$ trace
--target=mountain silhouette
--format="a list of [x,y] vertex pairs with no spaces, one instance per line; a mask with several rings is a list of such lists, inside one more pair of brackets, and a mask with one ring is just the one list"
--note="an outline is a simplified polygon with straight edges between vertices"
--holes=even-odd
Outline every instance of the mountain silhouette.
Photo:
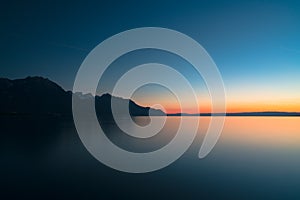
[[[72,115],[72,91],[66,91],[56,83],[46,78],[40,77],[26,77],[28,78],[11,80],[6,78],[0,78],[0,114],[14,114],[21,115],[19,114],[56,115],[60,116],[63,115]],[[156,116],[168,115],[169,116],[227,116],[300,116],[300,112],[278,112],[274,111],[260,112],[250,112],[228,113],[198,113],[194,114],[184,113],[172,113],[167,114],[162,111],[148,107],[144,107],[137,104],[131,100],[113,96],[109,94],[105,94],[95,97],[90,94],[86,94],[76,93],[75,95],[83,101],[91,98],[95,98],[95,107],[98,118],[103,119],[110,119],[113,117],[111,107],[111,102],[114,102],[116,114],[117,116],[124,116],[128,110],[131,116],[149,116],[149,114]]]
[[[11,80],[6,78],[0,78],[0,113],[5,114],[39,114],[62,115],[72,115],[72,91],[66,91],[57,84],[47,78],[39,77],[28,77],[24,79]],[[112,118],[111,101],[116,102],[117,108],[117,114],[123,114],[123,110],[118,111],[118,107],[128,109],[129,105],[129,112],[131,116],[149,116],[149,112],[152,115],[166,115],[163,111],[147,107],[143,107],[137,104],[133,101],[129,99],[125,99],[118,97],[111,96],[110,94],[104,94],[100,96],[93,97],[92,95],[75,94],[83,99],[90,98],[95,98],[95,106],[97,115],[103,118]]]

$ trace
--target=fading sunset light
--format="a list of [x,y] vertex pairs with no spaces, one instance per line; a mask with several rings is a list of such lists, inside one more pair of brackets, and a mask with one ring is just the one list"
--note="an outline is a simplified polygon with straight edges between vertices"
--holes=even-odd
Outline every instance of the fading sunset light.
[[[228,113],[243,112],[262,112],[267,111],[290,112],[300,112],[300,97],[298,97],[294,94],[290,95],[292,97],[288,97],[285,93],[285,97],[273,95],[266,95],[264,96],[260,94],[252,95],[254,93],[247,95],[237,95],[227,96],[226,106],[226,110]],[[160,104],[165,109],[167,113],[181,113],[180,104],[174,95],[169,95],[165,94],[163,95],[159,95],[154,98],[150,98],[144,95],[136,95],[134,99],[137,103],[143,106],[151,106],[155,104]],[[198,100],[199,107],[189,107],[188,103],[182,103],[185,107],[188,113],[211,113],[211,103],[209,95],[197,96]]]

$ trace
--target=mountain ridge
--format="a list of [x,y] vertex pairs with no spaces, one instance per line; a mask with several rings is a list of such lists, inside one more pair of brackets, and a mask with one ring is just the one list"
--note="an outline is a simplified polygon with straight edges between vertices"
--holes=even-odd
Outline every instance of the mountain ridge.
[[[30,76],[23,79],[17,79],[13,80],[6,78],[0,78],[0,114],[38,114],[61,115],[72,115],[72,97],[73,93],[70,91],[66,91],[56,83],[46,78],[37,76],[31,77]],[[126,99],[113,96],[107,93],[100,96],[93,96],[90,94],[84,94],[80,93],[80,98],[95,98],[95,104],[97,115],[103,118],[109,118],[112,116],[111,111],[111,99],[117,100],[120,105],[125,103],[129,105],[129,112],[131,116],[148,116],[151,110],[151,115],[156,115],[160,116],[165,114],[163,111],[147,107],[140,106],[130,99]]]
[[[64,90],[61,86],[47,78],[36,76],[29,76],[23,79],[16,79],[12,80],[7,78],[0,78],[0,114],[15,114],[13,115],[30,114],[63,115],[72,115],[72,92]],[[151,115],[158,116],[166,115],[169,116],[300,116],[300,112],[282,112],[274,111],[252,112],[222,113],[164,113],[163,111],[149,107],[144,107],[139,105],[132,100],[114,96],[108,93],[103,94],[100,96],[93,96],[90,94],[86,94],[78,93],[77,95],[84,99],[87,98],[95,98],[95,104],[97,115],[103,118],[112,118],[111,103],[112,98],[122,105],[125,103],[129,105],[129,112],[131,116],[148,116],[151,110]]]

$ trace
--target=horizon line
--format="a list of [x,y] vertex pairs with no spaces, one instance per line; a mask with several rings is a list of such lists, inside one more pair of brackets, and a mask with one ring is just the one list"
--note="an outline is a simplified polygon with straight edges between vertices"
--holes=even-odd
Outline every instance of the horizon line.
[[235,112],[217,113],[212,113],[208,112],[204,113],[164,113],[168,116],[300,116],[300,112],[296,112],[278,111],[261,111],[257,112]]

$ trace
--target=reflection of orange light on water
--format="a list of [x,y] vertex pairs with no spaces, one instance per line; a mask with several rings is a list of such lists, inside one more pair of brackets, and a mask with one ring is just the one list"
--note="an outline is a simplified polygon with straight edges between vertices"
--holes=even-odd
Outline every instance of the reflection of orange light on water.
[[[299,127],[300,121],[300,117],[234,117],[227,116],[225,119],[225,123],[218,142],[221,146],[222,144],[237,145],[241,145],[245,147],[250,146],[260,147],[275,148],[279,147],[290,148],[296,148],[300,149],[300,131]],[[188,119],[187,122],[192,121],[199,120],[198,133],[200,137],[202,142],[204,136],[207,131],[211,121],[212,117],[196,117],[188,116],[182,118]],[[181,117],[169,117],[168,119],[172,121],[173,126],[172,127],[179,124]],[[191,130],[195,127],[189,126]]]
[[300,146],[300,131],[299,127],[300,121],[300,117],[226,117],[226,121],[224,126],[223,133],[225,133],[221,136],[227,140],[235,141],[239,143],[251,143],[263,145],[275,145],[273,146],[282,145],[293,145]]

